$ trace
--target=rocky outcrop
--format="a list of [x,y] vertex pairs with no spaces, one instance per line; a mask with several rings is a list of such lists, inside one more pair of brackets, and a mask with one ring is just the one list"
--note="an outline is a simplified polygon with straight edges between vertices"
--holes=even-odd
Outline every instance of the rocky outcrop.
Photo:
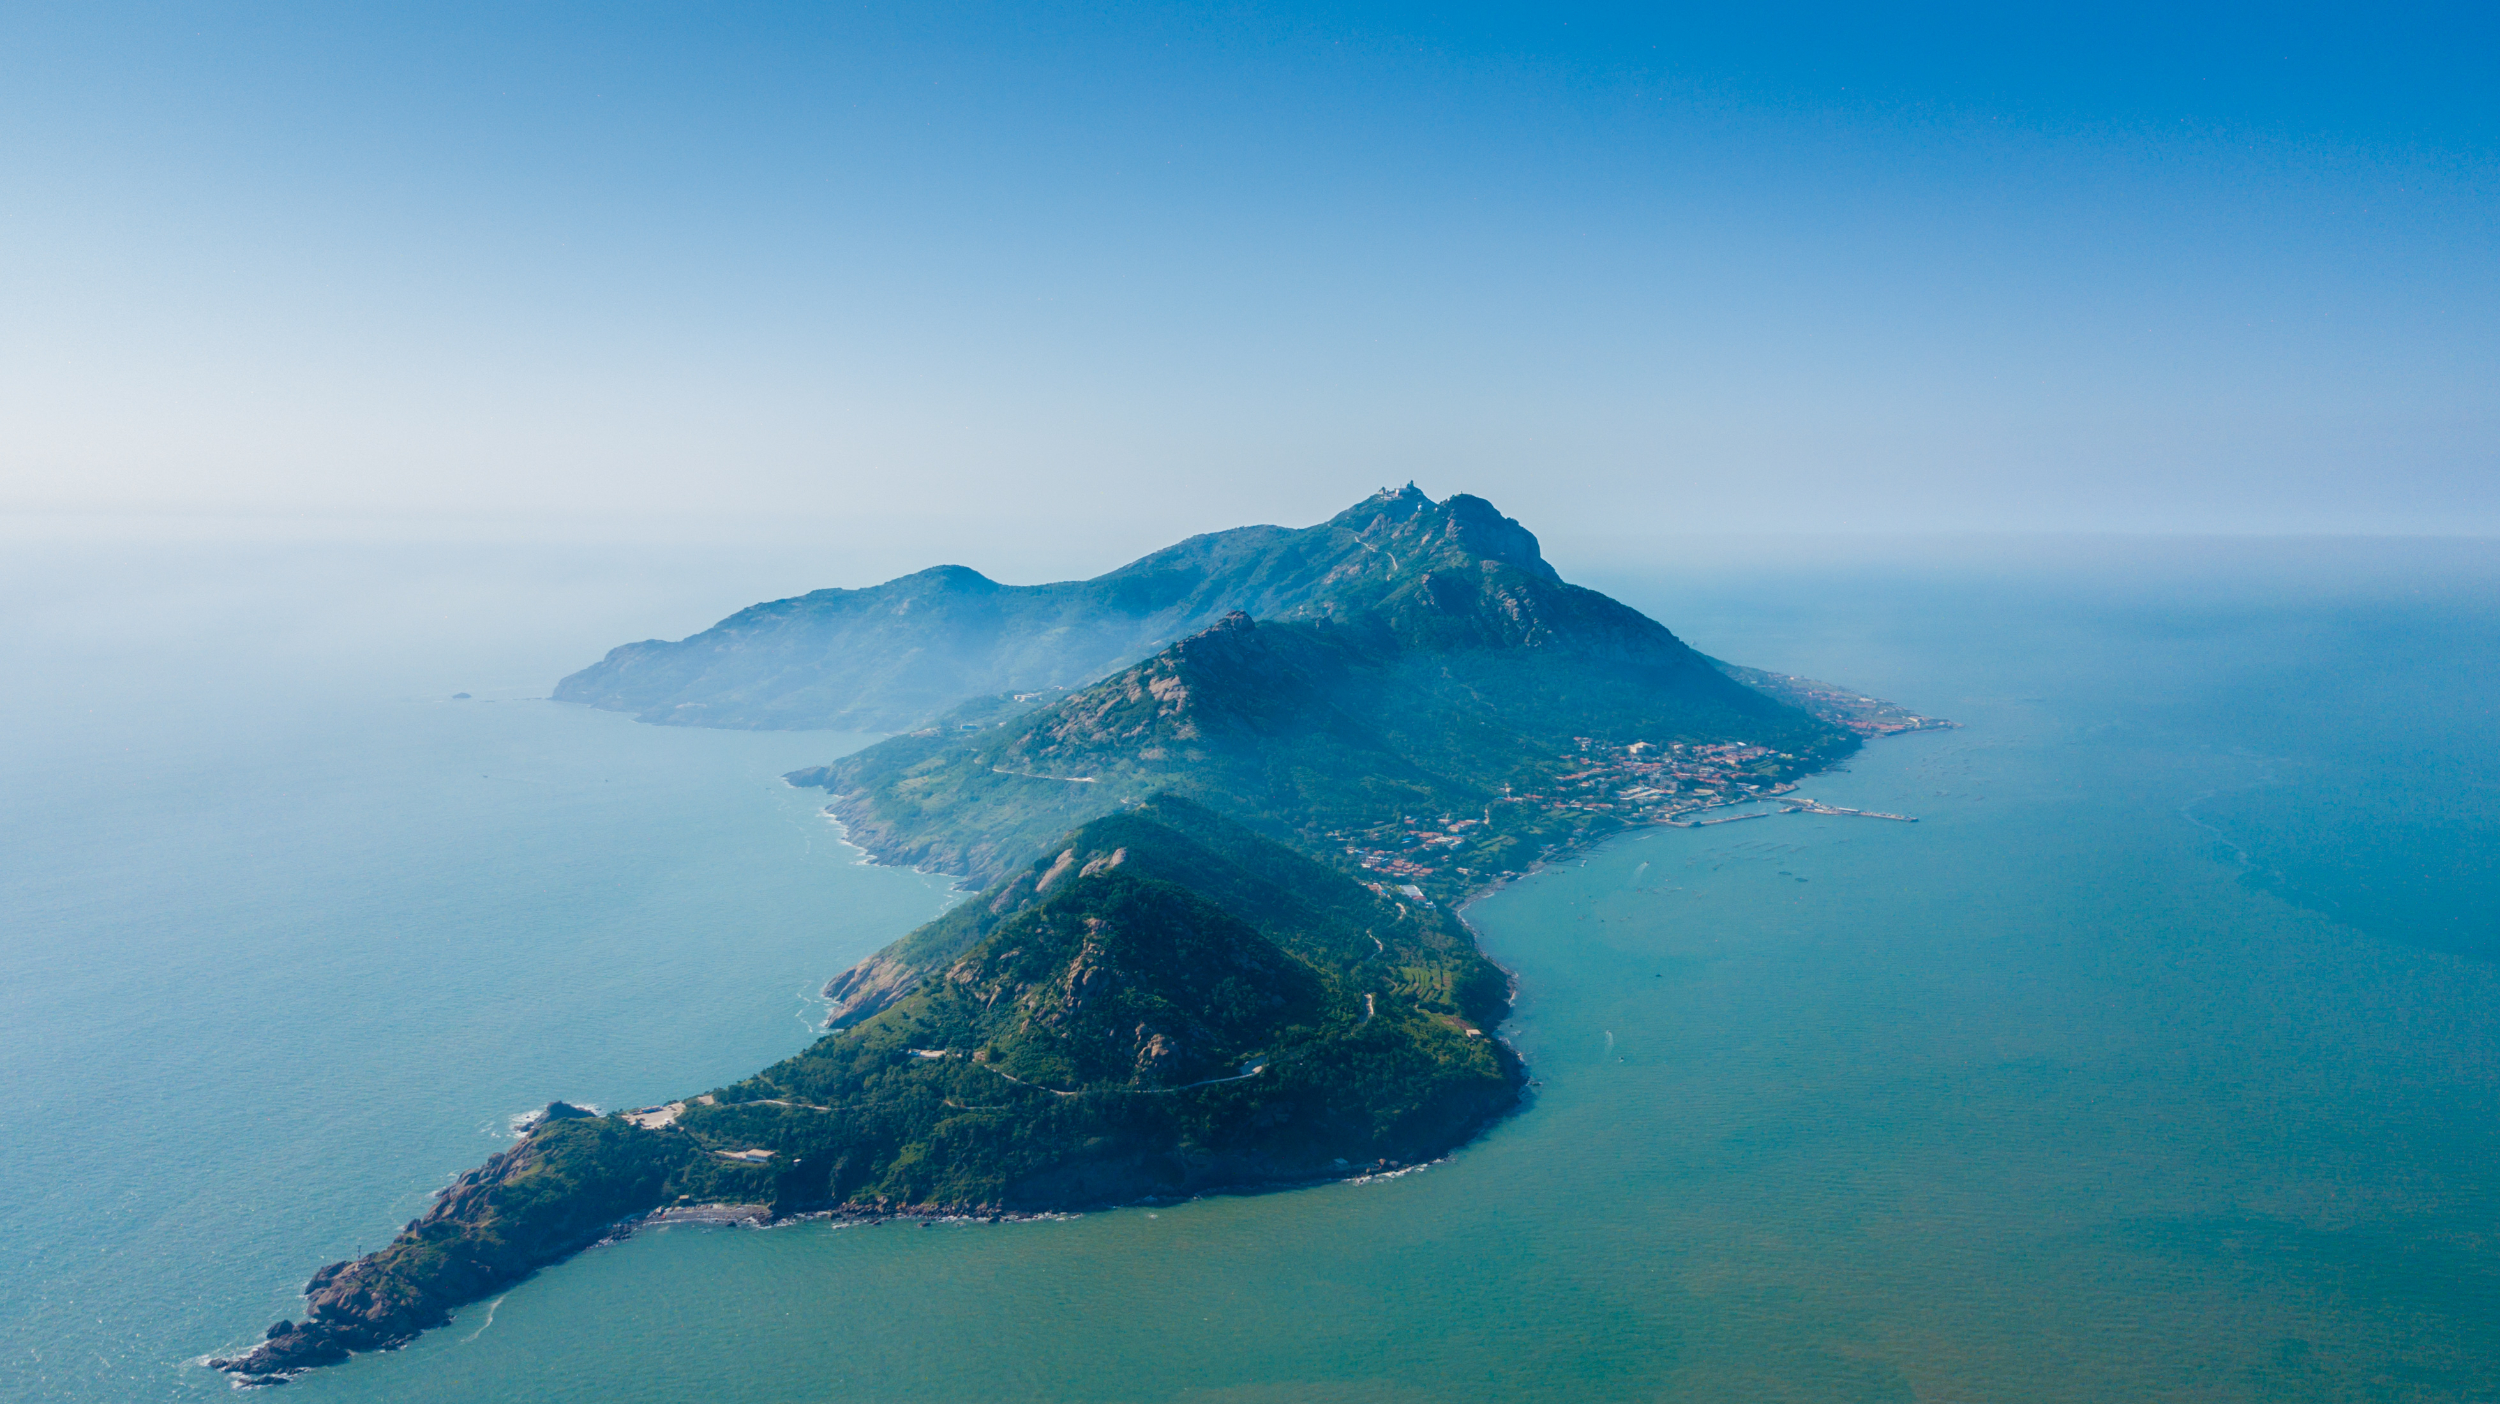
[[874,1015],[910,991],[924,975],[925,969],[881,952],[829,981],[822,994],[833,1005],[824,1022],[827,1028],[843,1028]]
[[[281,1379],[308,1368],[343,1360],[353,1352],[394,1348],[414,1339],[420,1332],[448,1321],[453,1308],[502,1283],[490,1274],[463,1273],[454,1281],[430,1281],[414,1292],[404,1274],[392,1272],[391,1248],[364,1258],[331,1263],[316,1272],[304,1287],[307,1303],[303,1321],[281,1320],[252,1349],[236,1357],[210,1359],[209,1366],[257,1383]],[[415,1220],[393,1242],[392,1249],[445,1236],[442,1230],[465,1228],[482,1219],[491,1190],[531,1163],[531,1141],[525,1140],[447,1187],[427,1214]]]
[[522,1141],[446,1186],[430,1209],[374,1254],[325,1266],[308,1281],[303,1319],[279,1321],[249,1351],[206,1363],[250,1383],[273,1383],[308,1368],[343,1360],[353,1352],[392,1349],[451,1319],[452,1312],[615,1233],[620,1224],[663,1204],[699,1153],[681,1138],[648,1132],[558,1101],[549,1106]]

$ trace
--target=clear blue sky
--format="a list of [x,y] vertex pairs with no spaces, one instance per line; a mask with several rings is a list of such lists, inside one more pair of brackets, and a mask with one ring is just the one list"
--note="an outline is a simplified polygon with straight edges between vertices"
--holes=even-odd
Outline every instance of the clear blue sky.
[[0,28],[0,509],[629,518],[796,531],[939,522],[979,539],[1108,527],[1141,542],[1245,520],[1310,521],[1385,481],[1482,492],[1546,531],[2067,530],[2500,532],[2499,26],[2490,7],[1990,7],[1414,8],[1063,6],[231,5],[8,7]]

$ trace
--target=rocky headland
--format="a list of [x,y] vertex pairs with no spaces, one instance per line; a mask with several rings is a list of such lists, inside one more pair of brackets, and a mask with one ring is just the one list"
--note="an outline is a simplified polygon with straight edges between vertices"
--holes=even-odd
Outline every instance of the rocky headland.
[[[880,859],[955,875],[981,891],[833,980],[828,1031],[806,1050],[746,1079],[657,1107],[599,1116],[558,1103],[513,1146],[453,1183],[381,1251],[315,1273],[303,1313],[215,1367],[258,1382],[407,1341],[470,1303],[643,1219],[1025,1215],[1343,1177],[1442,1157],[1516,1106],[1526,1073],[1500,1037],[1509,984],[1454,911],[1469,894],[1628,826],[1739,796],[1777,794],[1910,714],[1803,679],[1756,675],[1704,657],[1636,610],[1559,578],[1527,530],[1475,497],[1433,503],[1409,485],[1308,529],[1256,528],[1194,539],[1095,581],[1024,591],[946,572],[758,607],[680,645],[632,645],[566,682],[564,695],[660,720],[750,726],[909,721],[904,733],[791,781],[825,788],[851,839]],[[934,672],[877,670],[902,655],[953,660]]]

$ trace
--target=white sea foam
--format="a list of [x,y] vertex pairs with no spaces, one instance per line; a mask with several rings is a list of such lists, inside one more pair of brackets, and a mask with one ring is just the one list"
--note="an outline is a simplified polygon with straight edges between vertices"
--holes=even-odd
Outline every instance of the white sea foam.
[[819,811],[819,817],[835,829],[838,842],[858,854],[855,865],[864,866],[881,866],[870,852],[851,839],[849,827],[833,813],[828,805]]

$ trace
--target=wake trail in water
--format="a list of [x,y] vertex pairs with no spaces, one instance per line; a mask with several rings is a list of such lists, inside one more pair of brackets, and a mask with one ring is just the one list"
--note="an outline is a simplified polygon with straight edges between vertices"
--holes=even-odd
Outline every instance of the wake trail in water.
[[493,1324],[496,1311],[505,1297],[499,1295],[488,1303],[486,1314],[478,1329],[463,1339],[463,1343],[474,1342]]

